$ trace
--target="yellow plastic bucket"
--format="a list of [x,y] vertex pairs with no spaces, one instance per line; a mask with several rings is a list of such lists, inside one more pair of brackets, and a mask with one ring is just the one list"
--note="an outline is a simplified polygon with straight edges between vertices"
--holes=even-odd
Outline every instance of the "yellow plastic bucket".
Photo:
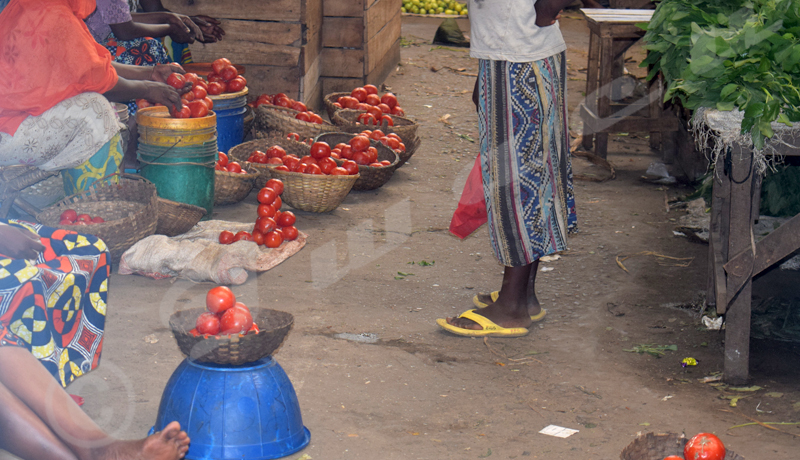
[[198,118],[188,118],[184,119],[172,118],[166,107],[148,107],[137,111],[136,115],[140,142],[155,146],[174,146],[179,147],[203,144],[216,139],[216,131],[217,117],[213,111],[209,112],[209,116]]

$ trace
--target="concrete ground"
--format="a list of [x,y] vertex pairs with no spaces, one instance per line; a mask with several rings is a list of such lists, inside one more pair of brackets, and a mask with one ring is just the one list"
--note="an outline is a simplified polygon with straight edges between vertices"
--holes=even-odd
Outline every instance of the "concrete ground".
[[[472,308],[471,296],[499,288],[503,270],[492,253],[485,226],[462,242],[448,232],[449,221],[477,152],[477,119],[470,98],[477,65],[466,50],[430,45],[437,20],[405,18],[401,64],[386,83],[418,124],[423,146],[386,186],[372,192],[352,192],[337,210],[324,214],[298,212],[298,228],[310,235],[306,247],[284,263],[232,289],[244,303],[288,311],[296,317],[293,330],[275,357],[292,380],[312,442],[305,450],[287,458],[340,459],[477,459],[481,458],[616,459],[638,432],[717,433],[730,449],[748,459],[798,459],[798,425],[777,426],[782,432],[755,425],[735,427],[750,422],[798,422],[797,348],[760,341],[753,346],[753,382],[764,389],[744,394],[698,380],[722,370],[723,334],[704,330],[698,320],[705,285],[707,247],[674,236],[672,230],[682,212],[668,209],[667,200],[692,190],[678,186],[656,185],[640,180],[650,163],[659,161],[642,133],[614,137],[608,158],[616,165],[617,179],[605,182],[575,181],[580,230],[560,259],[542,264],[536,289],[549,317],[525,338],[484,340],[458,337],[439,330],[434,320]],[[166,322],[172,312],[202,305],[210,284],[114,275],[111,281],[106,338],[101,366],[67,389],[86,398],[85,410],[113,434],[126,438],[143,437],[154,423],[161,395],[169,376],[183,359]],[[573,126],[584,85],[588,33],[577,13],[566,13],[561,26],[568,44],[569,108]],[[255,219],[255,193],[243,202],[217,210],[215,218],[247,222]],[[626,351],[643,344],[678,345],[661,358]],[[580,430],[566,439],[538,433],[549,424]],[[574,171],[590,178],[604,173],[596,167],[575,157]],[[698,359],[697,367],[680,367],[685,356]],[[730,395],[747,395],[732,408]],[[362,334],[372,334],[378,341],[366,344]],[[629,255],[623,271],[615,259]],[[655,257],[646,252],[683,259],[679,261]]]

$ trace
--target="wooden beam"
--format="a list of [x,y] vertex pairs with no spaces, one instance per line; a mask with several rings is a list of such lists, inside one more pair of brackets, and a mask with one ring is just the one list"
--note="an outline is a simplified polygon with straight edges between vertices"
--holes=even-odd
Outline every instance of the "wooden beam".
[[308,43],[302,47],[300,60],[304,73],[307,74],[310,68],[321,54],[322,48],[321,41],[321,30],[318,30],[316,34],[310,35],[308,38]]
[[313,33],[318,33],[322,26],[323,14],[323,9],[322,0],[304,0],[300,3],[304,4],[301,14],[301,22],[306,25],[307,29]]
[[247,65],[252,64],[262,65],[279,64],[286,67],[296,67],[300,61],[301,47],[286,46],[255,42],[246,42],[226,38],[216,43],[206,44],[193,43],[190,47],[194,62],[211,62],[220,57],[226,57],[235,63]]
[[321,54],[322,58],[321,75],[328,77],[344,77],[363,78],[364,72],[364,68],[365,54],[364,50],[333,48],[324,48]]
[[385,56],[400,37],[402,21],[401,20],[401,13],[398,9],[395,15],[389,22],[385,24],[383,28],[368,41],[366,46],[367,56],[365,66],[365,73],[368,74],[377,67],[378,63],[382,61]]
[[364,35],[364,23],[363,18],[327,17],[324,22],[322,29],[322,46],[327,47],[350,48],[363,48],[365,42]]
[[396,15],[400,14],[400,9],[402,5],[402,0],[377,0],[366,12],[365,18],[366,36],[367,42],[383,29],[385,25],[394,19]]
[[162,0],[162,4],[168,9],[175,12],[191,16],[204,15],[220,19],[230,19],[301,22],[304,5],[306,0],[270,0],[266,2],[262,0]]
[[366,78],[366,82],[379,87],[395,69],[400,60],[400,39],[398,38],[395,43],[384,56],[383,58],[368,75]]
[[321,56],[318,56],[312,63],[309,68],[309,70],[302,78],[301,95],[301,99],[305,100],[308,92],[317,86],[319,81],[320,75]]
[[305,103],[307,107],[321,114],[325,111],[322,106],[322,87],[323,85],[321,81],[318,81],[315,87],[311,89],[311,91],[305,93],[303,102]]

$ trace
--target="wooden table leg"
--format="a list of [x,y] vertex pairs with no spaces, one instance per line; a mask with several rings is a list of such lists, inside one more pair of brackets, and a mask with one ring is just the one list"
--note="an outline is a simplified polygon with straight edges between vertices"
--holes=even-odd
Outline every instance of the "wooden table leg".
[[[587,79],[584,103],[592,113],[596,113],[597,103],[598,70],[599,56],[599,37],[590,31],[589,44],[589,49],[587,67]],[[588,151],[592,150],[594,138],[594,133],[587,128],[586,120],[584,120],[582,143],[583,148]]]
[[[725,326],[724,381],[731,384],[741,384],[747,381],[749,374],[749,355],[752,285],[752,277],[748,275],[747,280],[739,290],[728,289],[728,306],[725,316]],[[752,246],[753,180],[754,171],[753,152],[735,143],[731,149],[730,194],[730,231],[728,243],[728,255],[734,255]]]
[[[600,58],[599,67],[600,71],[597,112],[596,113],[600,120],[604,120],[611,115],[610,99],[613,83],[612,79],[613,63],[613,38],[607,34],[602,34],[600,38]],[[595,136],[596,145],[595,149],[595,153],[602,158],[607,158],[608,136],[608,132],[597,132]]]

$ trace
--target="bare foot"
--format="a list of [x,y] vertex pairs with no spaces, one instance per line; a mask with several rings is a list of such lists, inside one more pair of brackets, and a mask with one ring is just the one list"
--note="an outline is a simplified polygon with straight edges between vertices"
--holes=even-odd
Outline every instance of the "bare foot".
[[[505,306],[499,297],[498,301],[484,308],[476,310],[476,313],[487,318],[498,325],[507,328],[512,328],[521,327],[526,328],[530,326],[532,322],[526,306],[514,307]],[[465,318],[451,317],[446,320],[451,325],[464,329],[479,330],[483,328],[473,321]]]
[[178,460],[184,457],[188,450],[190,441],[187,433],[181,430],[178,422],[173,421],[162,430],[142,440],[130,441],[116,441],[95,455],[96,460]]
[[[531,292],[530,287],[529,289],[527,300],[527,307],[529,316],[537,316],[541,311],[541,306],[535,294]],[[494,303],[491,297],[491,294],[483,293],[478,293],[477,296],[479,301],[487,305],[491,305]],[[481,313],[484,309],[480,309]]]

